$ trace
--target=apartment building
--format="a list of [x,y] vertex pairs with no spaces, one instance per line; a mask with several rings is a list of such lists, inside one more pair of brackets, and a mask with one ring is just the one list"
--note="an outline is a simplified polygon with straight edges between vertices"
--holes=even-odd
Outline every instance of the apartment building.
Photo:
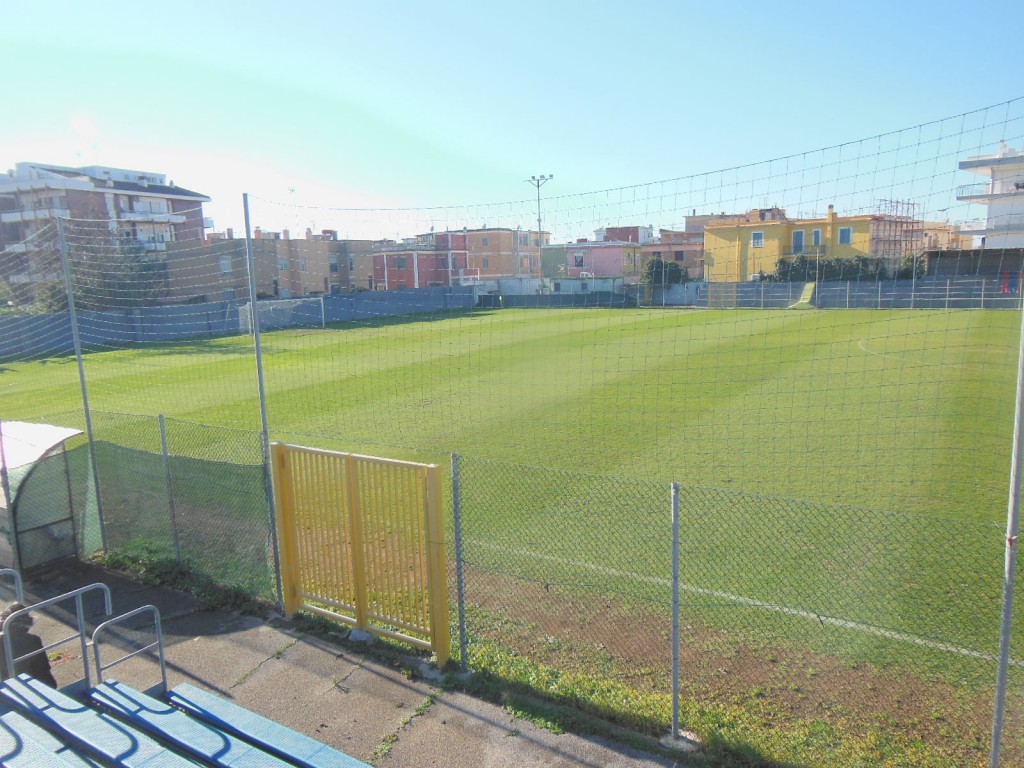
[[543,276],[550,278],[566,277],[575,278],[623,278],[625,282],[638,282],[642,274],[643,266],[641,245],[635,242],[600,241],[580,240],[574,243],[552,245],[543,247]]
[[[252,240],[255,284],[258,298],[295,298],[336,293],[349,290],[348,271],[336,268],[341,259],[342,243],[331,240],[299,240],[274,236],[280,233],[261,233],[261,238]],[[245,239],[218,238],[201,242],[176,242],[168,244],[164,256],[167,269],[165,300],[171,303],[248,299],[249,289]]]
[[[986,206],[986,217],[983,221],[967,223],[961,230],[961,235],[976,237],[981,249],[999,249],[1024,247],[1024,153],[1001,141],[997,154],[972,157],[959,163],[959,169],[986,177],[988,181],[957,187],[957,200]],[[970,243],[964,243],[964,247],[970,247]]]
[[21,162],[0,178],[0,277],[18,292],[21,301],[31,301],[38,282],[60,278],[58,267],[51,254],[43,255],[38,249],[41,234],[59,218],[73,220],[69,227],[89,227],[89,236],[102,244],[134,245],[158,258],[171,242],[202,241],[205,224],[202,207],[211,198],[169,182],[165,174],[100,166],[72,167],[38,163]]
[[853,259],[857,257],[876,259],[889,271],[897,269],[905,256],[922,252],[927,231],[936,232],[947,225],[936,222],[924,222],[911,215],[884,213],[850,216],[838,216],[829,204],[827,216],[818,218],[788,219],[785,214],[741,222],[707,224],[704,228],[704,254],[707,280],[718,282],[737,282],[752,279],[762,272],[767,274],[775,272],[779,259],[803,256],[809,259]]

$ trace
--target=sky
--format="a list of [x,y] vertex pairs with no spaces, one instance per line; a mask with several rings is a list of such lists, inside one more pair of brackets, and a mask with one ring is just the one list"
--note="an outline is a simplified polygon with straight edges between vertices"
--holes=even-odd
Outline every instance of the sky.
[[[513,3],[435,2],[251,2],[178,0],[163,4],[119,0],[33,3],[5,1],[2,8],[0,131],[0,171],[22,161],[78,165],[97,164],[165,173],[179,185],[212,197],[206,209],[218,229],[242,227],[242,192],[260,201],[344,208],[423,208],[533,200],[537,190],[523,181],[539,173],[556,176],[541,191],[556,207],[558,197],[703,173],[861,139],[1024,96],[1024,80],[1017,59],[1024,18],[1019,2],[704,3],[641,0],[625,3],[521,0]],[[282,226],[273,206],[260,203],[265,228]],[[319,213],[319,225],[331,226],[329,214]]]

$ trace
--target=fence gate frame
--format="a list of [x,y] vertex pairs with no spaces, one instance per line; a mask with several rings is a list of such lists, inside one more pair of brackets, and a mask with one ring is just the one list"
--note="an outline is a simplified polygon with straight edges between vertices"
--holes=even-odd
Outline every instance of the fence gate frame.
[[[275,441],[271,446],[276,517],[278,526],[284,611],[288,619],[302,610],[435,653],[437,666],[443,667],[451,657],[445,533],[439,466],[292,445]],[[380,536],[371,543],[366,526],[370,514],[389,514],[388,525],[408,540],[396,548],[404,569],[413,576],[397,573]],[[402,484],[418,496],[416,509],[397,510],[387,507],[387,492]],[[382,609],[408,601],[410,588],[423,590],[412,597],[418,608],[416,617]],[[314,569],[328,588],[310,591],[302,576]],[[359,479],[371,472],[381,487]],[[329,522],[332,526],[316,530],[316,524]],[[426,635],[427,641],[408,632]]]

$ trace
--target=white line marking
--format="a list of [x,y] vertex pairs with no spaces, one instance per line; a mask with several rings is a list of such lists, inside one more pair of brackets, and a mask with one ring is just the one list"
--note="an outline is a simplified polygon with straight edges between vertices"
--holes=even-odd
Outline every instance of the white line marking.
[[[978,651],[948,643],[931,640],[902,632],[844,619],[827,616],[812,612],[729,593],[680,583],[680,591],[706,596],[796,617],[815,620],[824,625],[848,629],[933,649],[993,662],[998,660],[996,655]],[[467,544],[544,561],[555,562],[598,573],[671,588],[670,579],[642,575],[626,571],[599,566],[583,561],[561,558],[555,556],[478,541],[467,540]],[[1024,660],[1010,660],[1010,666],[1024,667]]]

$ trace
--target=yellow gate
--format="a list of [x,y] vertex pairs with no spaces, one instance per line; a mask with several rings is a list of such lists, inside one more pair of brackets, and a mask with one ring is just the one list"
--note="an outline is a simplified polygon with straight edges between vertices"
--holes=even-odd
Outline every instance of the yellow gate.
[[438,665],[443,667],[450,655],[449,612],[444,524],[438,466],[399,461],[274,443],[271,448],[285,613],[289,616],[302,609],[435,652]]

